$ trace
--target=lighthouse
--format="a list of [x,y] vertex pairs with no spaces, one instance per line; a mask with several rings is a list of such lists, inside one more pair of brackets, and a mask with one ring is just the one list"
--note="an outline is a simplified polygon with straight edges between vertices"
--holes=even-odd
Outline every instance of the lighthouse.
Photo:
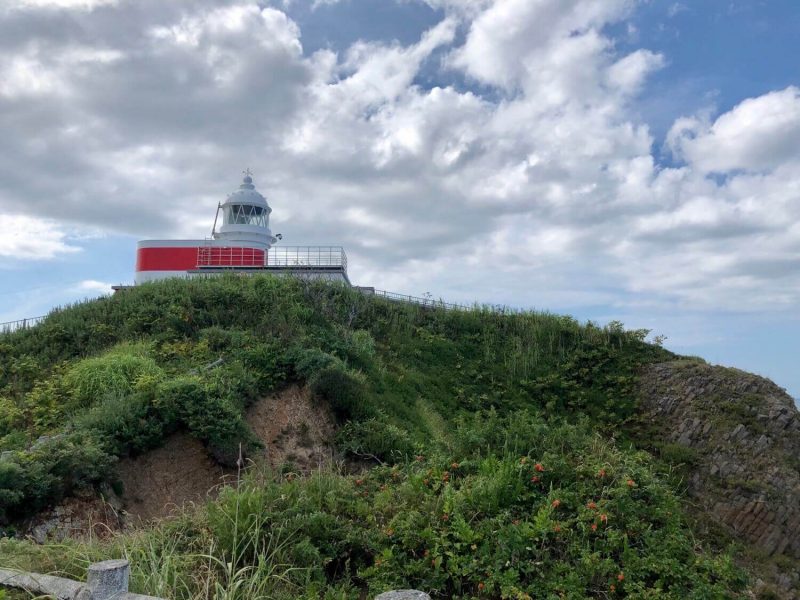
[[266,272],[276,275],[290,275],[313,279],[341,280],[349,285],[346,254],[340,246],[274,246],[281,236],[274,236],[270,228],[270,217],[272,210],[264,196],[256,190],[252,175],[248,168],[239,187],[217,206],[210,237],[200,240],[142,240],[137,243],[135,285],[168,278],[215,274],[230,271],[242,273]]

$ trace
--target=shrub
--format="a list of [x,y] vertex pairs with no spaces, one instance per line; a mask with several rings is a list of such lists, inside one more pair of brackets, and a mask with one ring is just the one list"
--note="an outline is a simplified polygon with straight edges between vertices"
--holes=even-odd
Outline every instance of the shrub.
[[317,348],[308,348],[296,347],[291,350],[290,355],[294,363],[294,370],[298,376],[307,381],[311,380],[317,373],[329,367],[334,367],[343,368],[342,361],[338,358]]
[[143,376],[161,377],[163,373],[153,359],[142,355],[133,347],[124,347],[99,357],[82,360],[69,369],[64,377],[63,383],[72,400],[73,405],[77,407],[87,407],[106,396],[121,397],[131,392],[137,379]]
[[338,365],[333,365],[324,368],[314,374],[309,383],[311,390],[314,395],[327,401],[339,421],[343,422],[349,420],[362,420],[368,418],[374,413],[374,409],[369,399],[363,382],[352,372]]
[[362,422],[350,422],[343,427],[337,435],[337,447],[348,453],[361,458],[376,458],[382,461],[398,462],[409,459],[414,453],[414,445],[408,432],[382,419],[373,418]]
[[142,392],[137,392],[124,396],[107,396],[84,413],[76,418],[74,422],[77,427],[95,436],[102,441],[106,451],[115,456],[123,456],[129,454],[137,454],[161,444],[165,435],[174,427],[174,421],[168,413],[163,413],[154,406],[149,395]]

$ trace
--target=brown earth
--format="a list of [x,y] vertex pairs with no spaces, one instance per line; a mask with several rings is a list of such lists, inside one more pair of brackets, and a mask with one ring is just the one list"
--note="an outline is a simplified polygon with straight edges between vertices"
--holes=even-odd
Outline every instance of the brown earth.
[[[236,471],[222,467],[211,457],[199,441],[185,433],[176,433],[169,438],[163,446],[138,457],[121,461],[119,467],[120,478],[124,486],[123,500],[127,524],[171,516],[184,507],[202,503],[215,496],[223,485],[236,484]],[[264,449],[249,459],[250,464],[265,463],[274,468],[287,468],[297,472],[307,472],[329,462],[332,454],[331,441],[335,430],[334,419],[329,410],[313,402],[308,389],[294,385],[261,399],[249,408],[246,414],[246,422],[264,445]]]
[[786,598],[800,598],[800,413],[789,395],[771,381],[739,370],[707,365],[699,361],[685,360],[651,366],[641,377],[639,394],[648,433],[660,441],[662,457],[679,457],[686,465],[688,477],[685,483],[693,505],[743,543],[765,578]]
[[214,496],[222,485],[235,479],[235,473],[221,467],[209,455],[201,442],[185,433],[175,433],[168,438],[163,446],[135,458],[121,460],[118,469],[120,479],[123,485],[123,502],[128,524],[169,516],[190,505],[202,503],[207,499]]
[[250,407],[246,414],[246,420],[251,429],[264,444],[264,451],[255,460],[264,460],[273,468],[287,468],[295,471],[306,472],[330,463],[332,459],[332,441],[335,430],[335,421],[331,411],[313,400],[308,388],[292,385],[279,393],[263,398]]

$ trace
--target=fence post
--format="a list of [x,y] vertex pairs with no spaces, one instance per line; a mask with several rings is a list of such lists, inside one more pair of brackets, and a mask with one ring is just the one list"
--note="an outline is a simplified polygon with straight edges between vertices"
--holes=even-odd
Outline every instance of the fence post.
[[97,563],[91,564],[88,570],[87,579],[87,585],[91,591],[92,595],[92,600],[110,600],[123,594],[127,593],[128,589],[130,568],[129,561],[122,559],[108,560]]
[[398,590],[394,591],[385,592],[375,597],[375,600],[431,600],[430,596],[426,593],[416,590]]

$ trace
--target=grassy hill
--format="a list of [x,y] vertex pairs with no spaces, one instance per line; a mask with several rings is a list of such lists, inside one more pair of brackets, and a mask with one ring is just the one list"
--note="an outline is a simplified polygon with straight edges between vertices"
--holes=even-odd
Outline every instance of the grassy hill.
[[416,587],[441,598],[741,598],[747,580],[726,552],[695,537],[667,467],[637,449],[628,424],[636,412],[635,385],[644,365],[675,358],[662,348],[644,343],[645,331],[626,332],[618,323],[604,328],[549,314],[430,310],[368,297],[341,286],[267,277],[227,278],[154,283],[52,313],[39,327],[0,336],[0,525],[10,535],[21,520],[83,488],[117,484],[115,462],[160,446],[171,432],[189,432],[222,464],[235,465],[241,456],[256,455],[259,443],[242,415],[256,399],[293,383],[309,386],[316,401],[332,408],[339,424],[335,445],[348,463],[298,478],[289,463],[277,471],[255,466],[214,502],[174,520],[107,539],[39,546],[16,540],[0,541],[0,563],[79,574],[89,559],[130,556],[135,590],[175,598],[356,598],[397,587]]

